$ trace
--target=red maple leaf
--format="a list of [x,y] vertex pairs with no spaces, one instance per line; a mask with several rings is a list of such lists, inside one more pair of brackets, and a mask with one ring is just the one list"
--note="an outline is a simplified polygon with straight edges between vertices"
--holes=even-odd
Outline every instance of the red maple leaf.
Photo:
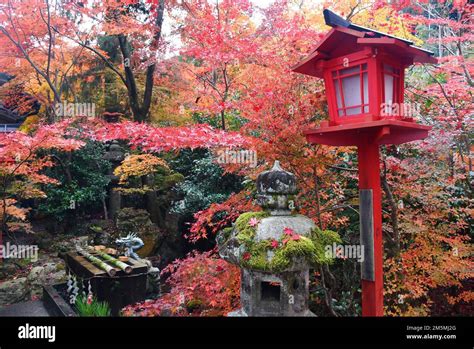
[[279,245],[278,241],[274,239],[271,241],[271,247],[273,248],[277,248]]

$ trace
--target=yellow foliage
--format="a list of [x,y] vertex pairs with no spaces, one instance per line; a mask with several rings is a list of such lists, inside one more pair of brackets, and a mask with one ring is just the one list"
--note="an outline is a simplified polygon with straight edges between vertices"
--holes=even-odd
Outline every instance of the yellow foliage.
[[[406,19],[401,18],[395,10],[389,6],[373,9],[373,1],[367,0],[347,0],[349,1],[331,2],[329,8],[333,11],[339,14],[344,18],[350,16],[349,21],[355,24],[393,35],[402,38],[412,41],[415,45],[419,46],[423,45],[423,41],[411,34],[407,24]],[[316,4],[309,2],[300,4],[295,1],[295,11],[303,14],[308,22],[314,27],[324,32],[328,31],[331,28],[325,25],[323,16],[321,16],[322,9],[329,7],[324,2]]]
[[119,177],[119,184],[126,184],[130,177],[141,177],[153,173],[157,172],[159,167],[169,170],[167,163],[162,159],[150,154],[141,154],[137,155],[133,155],[129,156],[123,161],[121,165],[114,170],[114,174]]
[[153,191],[153,188],[149,186],[145,185],[144,186],[137,188],[132,187],[132,188],[119,187],[112,189],[115,191],[120,193],[124,195],[143,195],[147,193],[148,192]]
[[16,200],[14,199],[6,199],[5,201],[5,205],[4,207],[4,203],[0,201],[0,220],[4,220],[4,214],[11,217],[24,221],[26,218],[26,214],[29,210],[15,206]]
[[422,40],[412,35],[406,25],[406,20],[402,19],[393,8],[387,6],[371,11],[362,11],[356,14],[351,20],[353,23],[379,31],[412,41],[415,45],[420,46],[424,43]]
[[29,134],[36,130],[39,125],[40,119],[38,115],[32,115],[26,118],[26,119],[20,127],[19,130],[21,131]]

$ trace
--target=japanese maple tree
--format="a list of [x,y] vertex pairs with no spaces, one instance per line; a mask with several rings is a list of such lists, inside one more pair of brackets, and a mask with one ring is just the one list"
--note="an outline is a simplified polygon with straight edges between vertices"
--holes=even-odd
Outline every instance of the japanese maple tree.
[[28,209],[18,205],[22,199],[46,197],[39,185],[49,183],[55,183],[55,180],[41,173],[44,168],[55,165],[53,161],[48,155],[41,154],[40,150],[56,149],[64,151],[73,151],[82,146],[84,142],[71,138],[66,138],[61,135],[61,125],[43,126],[33,135],[29,135],[22,132],[17,132],[6,134],[0,134],[0,222],[3,233],[26,225],[20,223],[25,222]]

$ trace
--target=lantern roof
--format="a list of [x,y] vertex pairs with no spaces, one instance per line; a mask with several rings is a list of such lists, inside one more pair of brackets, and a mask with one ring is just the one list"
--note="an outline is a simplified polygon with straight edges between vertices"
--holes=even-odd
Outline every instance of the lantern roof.
[[342,56],[359,51],[363,47],[377,47],[382,48],[389,54],[395,57],[399,57],[405,62],[407,66],[416,62],[423,63],[438,63],[433,52],[414,46],[411,41],[388,34],[354,24],[346,20],[332,11],[325,9],[323,12],[326,24],[333,27],[318,44],[316,48],[301,62],[292,68],[293,71],[304,74],[318,77],[322,77],[322,66],[318,62]]

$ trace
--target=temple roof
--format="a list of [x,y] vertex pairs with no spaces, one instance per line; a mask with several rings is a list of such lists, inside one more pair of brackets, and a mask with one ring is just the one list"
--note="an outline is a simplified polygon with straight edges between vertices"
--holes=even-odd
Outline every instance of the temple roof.
[[364,46],[382,47],[387,52],[403,59],[410,64],[417,62],[422,63],[437,63],[437,59],[433,57],[433,53],[424,49],[414,46],[411,41],[354,24],[344,19],[335,13],[327,9],[323,11],[326,24],[332,27],[332,28],[303,61],[292,67],[293,71],[313,76],[322,77],[322,69],[315,64],[319,61],[326,60],[359,51]]
[[11,110],[5,107],[0,103],[0,124],[16,124],[21,122],[25,119],[26,115],[20,115],[14,111]]
[[0,86],[1,86],[7,82],[14,78],[14,76],[10,75],[9,74],[0,72]]
[[[19,97],[26,98],[33,100],[31,107],[28,111],[21,113],[13,107],[7,108],[0,100],[0,122],[1,128],[0,132],[3,132],[7,124],[10,125],[16,125],[20,124],[24,121],[27,116],[36,114],[39,110],[41,105],[34,97],[26,93],[22,93]],[[0,87],[14,78],[15,77],[6,73],[0,72]]]

